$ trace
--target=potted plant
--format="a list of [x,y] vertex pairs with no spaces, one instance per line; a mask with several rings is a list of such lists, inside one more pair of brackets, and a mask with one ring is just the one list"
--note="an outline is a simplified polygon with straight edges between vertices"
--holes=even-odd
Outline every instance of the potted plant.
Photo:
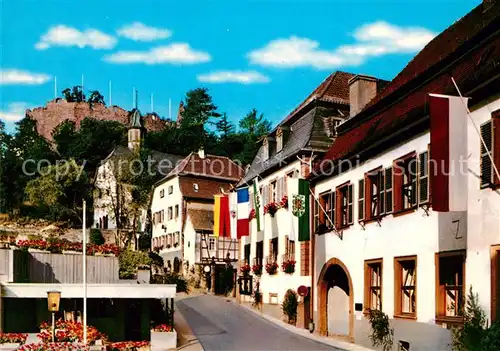
[[265,214],[269,213],[271,217],[275,217],[274,216],[278,209],[278,207],[277,203],[273,202],[270,203],[264,206],[264,214]]
[[253,274],[257,276],[261,276],[262,274],[262,265],[258,264],[256,264],[252,266],[252,270]]
[[277,272],[278,268],[278,264],[274,262],[270,263],[267,263],[265,269],[266,267],[266,272],[270,275],[275,275]]
[[176,340],[177,338],[177,333],[171,325],[167,324],[161,324],[156,326],[151,329],[151,349],[175,349],[177,346]]
[[246,276],[250,273],[251,269],[251,267],[247,264],[246,264],[241,267],[240,268],[241,273],[245,276]]
[[19,346],[23,345],[26,341],[28,334],[14,333],[0,333],[0,349],[4,348],[11,349],[18,349]]
[[298,300],[298,296],[296,292],[289,288],[285,294],[282,304],[282,308],[283,314],[287,316],[288,320],[288,323],[291,324],[295,325],[297,317]]
[[286,195],[284,195],[281,200],[279,204],[279,207],[284,209],[288,209],[288,196]]
[[293,274],[295,270],[295,266],[296,262],[295,260],[287,260],[282,263],[282,271],[287,274]]
[[255,209],[251,209],[250,213],[249,214],[249,219],[251,222],[251,220],[256,218],[256,213]]

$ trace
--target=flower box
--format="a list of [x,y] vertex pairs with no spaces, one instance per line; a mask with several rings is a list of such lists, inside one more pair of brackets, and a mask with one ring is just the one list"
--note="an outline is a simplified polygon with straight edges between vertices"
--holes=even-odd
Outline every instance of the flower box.
[[64,254],[77,254],[82,255],[82,252],[80,251],[64,250],[61,252]]
[[154,328],[151,332],[151,350],[156,351],[172,349],[177,349],[177,335],[176,331],[172,329],[172,331],[168,332],[154,331]]
[[263,269],[262,265],[260,265],[256,264],[252,266],[252,270],[253,274],[257,276],[261,276],[262,274],[262,267]]
[[47,250],[45,250],[33,248],[28,248],[28,252],[35,253],[51,253]]
[[266,265],[266,272],[270,275],[275,275],[277,273],[278,269],[278,264],[276,263],[269,263],[267,264]]
[[0,350],[18,350],[21,345],[20,343],[0,343]]
[[120,342],[116,342],[112,343],[106,345],[106,350],[109,351],[149,351],[150,349],[150,343],[146,341],[124,341]]
[[250,273],[251,267],[247,264],[246,264],[241,267],[240,268],[241,273],[245,276],[246,276]]
[[282,263],[282,271],[287,274],[293,274],[295,271],[295,266],[296,262],[293,260],[288,260]]
[[275,214],[279,208],[279,206],[276,202],[272,202],[264,206],[264,214],[270,214],[271,217],[274,217],[275,215]]

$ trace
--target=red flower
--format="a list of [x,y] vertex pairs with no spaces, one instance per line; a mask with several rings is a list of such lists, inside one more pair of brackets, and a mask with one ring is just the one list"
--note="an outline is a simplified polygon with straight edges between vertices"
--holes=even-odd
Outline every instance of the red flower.
[[153,332],[171,332],[173,331],[173,327],[169,325],[165,324],[161,324],[153,328]]
[[262,265],[258,264],[256,264],[252,266],[252,271],[255,275],[259,276],[262,275]]
[[266,271],[269,275],[273,275],[277,273],[277,271],[278,267],[279,267],[277,263],[273,262],[274,263],[267,263],[266,266]]
[[251,268],[248,264],[246,264],[241,267],[240,268],[241,273],[245,275],[246,275],[250,272]]
[[255,219],[256,217],[256,213],[255,209],[251,209],[250,213],[249,214],[249,220]]
[[15,343],[24,344],[26,340],[28,335],[27,334],[17,333],[0,333],[0,344],[9,343]]
[[264,206],[264,214],[265,214],[269,213],[273,218],[275,214],[279,208],[277,203],[276,202],[272,202]]
[[293,274],[295,270],[295,266],[296,262],[295,260],[287,260],[282,263],[282,271],[288,274]]
[[288,198],[286,194],[281,200],[279,204],[280,209],[281,208],[288,209]]

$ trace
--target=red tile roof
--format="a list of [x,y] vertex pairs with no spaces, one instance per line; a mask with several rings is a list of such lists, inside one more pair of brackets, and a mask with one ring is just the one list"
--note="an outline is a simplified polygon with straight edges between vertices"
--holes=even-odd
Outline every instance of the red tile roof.
[[233,183],[226,181],[190,176],[180,176],[179,181],[181,192],[183,197],[192,198],[212,200],[214,199],[214,195],[221,194],[221,188],[226,192],[231,189]]
[[244,174],[244,170],[234,162],[228,158],[223,156],[206,155],[204,158],[200,158],[199,153],[191,153],[175,167],[175,169],[167,176],[169,177],[176,175],[185,175],[187,174],[224,179],[230,181],[239,181]]
[[[333,161],[347,158],[367,147],[376,143],[392,133],[415,122],[415,116],[410,112],[425,108],[428,93],[457,94],[451,79],[452,76],[462,90],[466,87],[471,88],[479,82],[485,82],[485,77],[492,76],[495,70],[498,74],[498,66],[500,62],[500,38],[498,36],[488,43],[459,59],[447,70],[436,75],[433,79],[421,84],[402,99],[392,105],[386,104],[375,110],[371,117],[358,125],[340,134],[321,162],[316,165],[314,173],[329,172],[329,167],[324,163]],[[454,38],[461,44],[473,39],[476,44],[480,41],[473,36],[481,33],[479,28],[486,28],[486,23],[496,22],[497,26],[500,22],[500,2],[498,2],[484,14],[481,5],[466,16],[459,22],[450,27],[451,33],[444,32],[423,49],[407,67],[393,80],[381,95],[386,96],[391,92],[401,88],[406,79],[412,79],[411,74],[419,74],[428,67],[427,62],[436,64],[442,59],[441,55],[446,55],[459,46],[451,42]],[[485,39],[481,34],[478,38]]]

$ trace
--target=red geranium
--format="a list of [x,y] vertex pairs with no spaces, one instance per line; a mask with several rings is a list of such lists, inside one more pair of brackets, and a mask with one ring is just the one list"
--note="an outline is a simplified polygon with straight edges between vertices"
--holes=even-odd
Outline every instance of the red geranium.
[[249,214],[249,220],[255,219],[256,217],[256,213],[255,209],[251,209],[250,213]]
[[251,269],[251,267],[247,264],[246,264],[241,267],[240,268],[241,273],[244,275],[248,275]]
[[28,334],[18,333],[0,333],[0,344],[9,343],[15,343],[24,344],[27,338]]
[[125,341],[121,342],[117,342],[106,345],[106,350],[111,351],[135,351],[141,348],[149,346],[151,344],[147,341]]
[[274,263],[267,263],[266,266],[266,271],[269,275],[273,275],[277,273],[278,267],[279,267],[277,263],[273,262]]
[[171,332],[173,331],[173,327],[170,325],[165,324],[161,324],[153,328],[153,332]]
[[295,260],[287,260],[282,263],[282,271],[288,274],[293,274],[295,270],[295,266],[296,262]]
[[262,265],[258,264],[256,264],[252,266],[252,270],[253,274],[258,276],[262,275]]
[[273,218],[278,209],[278,205],[276,202],[272,202],[264,206],[264,214],[265,214],[269,213]]
[[288,198],[286,194],[281,200],[279,204],[280,209],[281,208],[288,209]]

